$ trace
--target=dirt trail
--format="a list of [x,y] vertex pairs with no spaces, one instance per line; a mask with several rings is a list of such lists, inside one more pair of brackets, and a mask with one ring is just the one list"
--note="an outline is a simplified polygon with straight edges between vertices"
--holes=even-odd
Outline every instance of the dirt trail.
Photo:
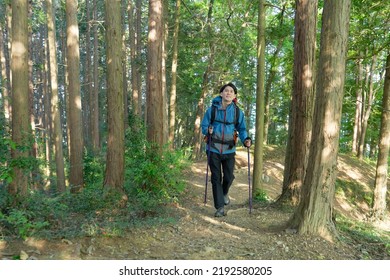
[[[271,207],[255,206],[249,215],[248,198],[248,180],[247,157],[246,152],[238,152],[235,174],[235,179],[230,192],[231,204],[226,207],[227,216],[220,218],[215,218],[210,181],[208,189],[207,202],[205,206],[203,202],[205,186],[206,162],[202,161],[193,164],[190,169],[185,172],[184,178],[188,185],[185,195],[180,204],[176,205],[171,213],[178,221],[171,224],[164,224],[157,226],[134,228],[121,237],[87,237],[79,239],[65,240],[40,240],[30,239],[17,243],[10,243],[0,242],[0,253],[4,259],[23,251],[24,258],[41,259],[172,259],[192,260],[201,259],[257,259],[278,260],[299,259],[303,260],[314,259],[359,259],[364,257],[359,247],[344,243],[338,242],[333,243],[317,237],[301,236],[293,233],[280,230],[281,226],[287,221],[291,214]],[[273,160],[265,161],[266,179],[264,186],[270,198],[275,198],[280,192],[281,181],[283,170],[282,161],[283,155],[277,156],[278,151],[274,151]]]

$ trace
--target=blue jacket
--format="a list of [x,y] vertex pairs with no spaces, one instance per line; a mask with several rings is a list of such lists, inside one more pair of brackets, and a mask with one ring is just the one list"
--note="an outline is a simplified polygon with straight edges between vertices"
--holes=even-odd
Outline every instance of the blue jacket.
[[[216,153],[225,154],[234,153],[236,150],[236,146],[233,144],[235,131],[237,131],[240,139],[242,143],[249,138],[246,129],[246,125],[244,115],[240,109],[239,112],[238,122],[236,125],[236,106],[233,102],[225,109],[227,110],[222,109],[222,97],[218,96],[213,99],[211,107],[208,108],[205,114],[201,124],[203,134],[206,135],[208,134],[208,127],[211,125],[213,126],[213,133],[211,136],[211,144],[210,151]],[[216,114],[213,122],[214,123],[210,124],[211,121],[212,105],[216,107]],[[208,148],[206,146],[206,151]]]

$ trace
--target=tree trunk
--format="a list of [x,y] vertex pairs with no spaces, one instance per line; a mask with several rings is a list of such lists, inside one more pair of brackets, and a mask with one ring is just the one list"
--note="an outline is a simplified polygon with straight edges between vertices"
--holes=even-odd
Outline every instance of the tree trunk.
[[256,119],[255,128],[256,126],[255,139],[256,143],[255,144],[254,160],[253,175],[253,193],[255,194],[262,189],[263,158],[264,127],[264,97],[265,75],[265,27],[266,23],[265,18],[266,10],[265,4],[265,0],[260,0],[258,7],[258,14],[257,47],[257,59],[258,63],[257,70],[256,109]]
[[383,94],[382,111],[381,126],[379,144],[379,149],[376,172],[373,205],[372,209],[374,217],[380,219],[385,217],[386,211],[386,197],[387,193],[388,173],[388,164],[390,141],[390,53],[387,57],[386,66],[386,72],[385,77]]
[[[6,66],[8,86],[9,93],[11,96],[12,92],[11,90],[12,84],[12,76],[11,61],[11,57],[12,31],[12,8],[11,1],[8,1],[8,5],[6,7],[6,24],[8,39],[6,43],[7,48],[6,48],[5,52],[6,62]],[[8,110],[9,115],[9,121],[12,122],[12,106],[8,101],[9,107],[8,105],[9,111]],[[9,95],[9,99],[13,98]]]
[[48,43],[49,47],[50,67],[51,93],[51,108],[53,136],[54,154],[56,166],[57,188],[58,191],[61,192],[65,191],[65,180],[64,163],[62,142],[63,140],[61,124],[60,115],[57,74],[58,72],[57,67],[56,46],[56,42],[54,16],[54,8],[52,4],[52,0],[47,0],[47,9],[48,31]]
[[163,34],[161,50],[162,54],[162,63],[161,72],[163,103],[163,126],[162,130],[163,134],[163,142],[166,143],[168,142],[168,99],[167,88],[166,73],[166,69],[168,54],[167,47],[169,33],[168,20],[168,0],[162,0],[162,15],[163,13],[162,20],[162,34]]
[[12,82],[12,104],[13,108],[12,125],[12,139],[17,147],[12,150],[12,158],[15,163],[14,170],[13,180],[8,191],[13,195],[18,195],[23,196],[27,195],[28,187],[28,173],[22,166],[27,163],[20,165],[29,155],[26,146],[30,146],[31,134],[29,108],[29,91],[28,54],[28,0],[12,0],[12,41],[11,64],[11,69],[13,77]]
[[0,23],[0,58],[1,66],[0,64],[1,70],[1,79],[0,84],[2,88],[2,108],[1,108],[4,113],[5,121],[5,126],[7,129],[10,121],[9,102],[9,81],[7,77],[7,67],[3,37],[4,39],[3,28],[2,23]]
[[[35,119],[36,115],[35,113],[34,100],[34,90],[33,67],[34,53],[33,51],[35,47],[32,38],[32,36],[28,36],[29,56],[28,65],[28,69],[29,75],[28,73],[29,89],[29,106],[30,124],[31,134],[32,140],[31,155],[34,159],[38,159],[38,144],[36,140],[37,138]],[[36,165],[32,167],[31,174],[31,183],[30,188],[36,190],[39,188],[39,178],[43,177],[40,175],[40,168]],[[28,6],[28,18],[32,18],[32,6],[31,1]],[[32,34],[31,25],[29,25],[28,30],[28,34]]]
[[365,139],[368,126],[368,121],[371,113],[372,107],[374,100],[374,93],[373,86],[374,74],[374,70],[376,66],[376,56],[373,56],[371,65],[367,72],[367,76],[366,78],[368,87],[368,91],[366,95],[365,105],[366,105],[363,111],[363,113],[360,132],[361,130],[359,142],[358,153],[357,155],[359,159],[363,159],[365,152],[365,143],[366,143]]
[[[123,194],[124,172],[124,120],[123,87],[122,47],[121,22],[121,0],[105,0],[106,24],[106,39],[107,45],[106,49],[107,63],[107,99],[108,103],[107,114],[108,118],[107,122],[108,128],[107,150],[104,186],[108,192],[113,189]],[[121,200],[124,202],[128,199],[124,193]]]
[[192,145],[194,146],[193,153],[195,159],[200,158],[201,154],[202,134],[201,129],[201,125],[202,117],[204,114],[204,108],[205,106],[204,101],[208,88],[209,78],[213,64],[214,58],[215,47],[213,41],[213,33],[211,28],[213,11],[214,0],[210,0],[209,5],[207,20],[207,28],[209,44],[209,53],[208,64],[206,69],[203,75],[202,89],[201,94],[198,100],[196,115],[194,129],[194,134],[193,141]]
[[84,70],[85,84],[83,87],[83,91],[82,106],[83,110],[82,112],[84,121],[83,125],[84,137],[84,141],[87,146],[93,151],[95,151],[93,144],[92,134],[93,132],[93,119],[92,114],[93,92],[92,85],[93,87],[92,77],[93,73],[92,69],[91,54],[92,50],[91,35],[91,26],[92,22],[91,17],[91,5],[89,0],[85,1],[86,12],[85,16],[86,20],[85,45],[85,61]]
[[141,0],[136,0],[135,12],[134,17],[130,16],[130,12],[133,13],[132,11],[129,11],[129,24],[131,32],[129,37],[130,41],[131,55],[131,74],[132,96],[132,110],[135,115],[141,116],[142,112],[141,108],[142,104],[141,99],[142,99],[141,94],[141,48],[141,24],[142,4]]
[[134,17],[135,10],[134,6],[132,2],[133,1],[128,1],[127,9],[128,17],[129,42],[128,43],[130,50],[130,75],[131,84],[130,82],[131,87],[130,106],[132,114],[137,115],[138,113],[138,92],[134,92],[136,82],[135,79],[136,60],[135,62],[136,54],[136,40],[135,19],[135,15]]
[[[44,58],[43,85],[44,113],[44,122],[45,154],[45,159],[47,163],[44,173],[48,179],[45,184],[46,189],[52,184],[52,180],[53,176],[52,177],[53,168],[51,168],[52,156],[52,151],[51,147],[52,139],[52,119],[50,101],[51,101],[49,87],[49,48],[48,44],[44,44]],[[47,33],[47,29],[45,29],[45,33]]]
[[[123,71],[122,69],[123,81],[122,79],[123,83],[122,90],[123,88],[124,116],[124,128],[126,131],[129,126],[128,127],[129,107],[129,100],[130,94],[128,94],[128,81],[127,76],[128,78],[127,71],[128,67],[127,66],[127,52],[126,35],[124,31],[126,28],[126,9],[122,9],[121,12],[122,23],[121,21],[122,29],[122,55],[123,55],[122,59],[123,63],[122,62]],[[121,0],[121,7],[126,7],[126,0]]]
[[358,60],[357,64],[358,68],[358,76],[356,82],[356,98],[354,126],[353,134],[352,151],[353,154],[357,155],[359,147],[359,141],[361,132],[362,110],[363,99],[362,92],[363,91],[362,86],[363,88],[362,81],[362,74],[363,72],[361,60]]
[[194,128],[194,133],[193,144],[194,148],[193,153],[195,159],[199,159],[200,158],[202,153],[201,146],[203,140],[202,139],[201,125],[202,117],[204,114],[205,110],[205,106],[204,102],[208,88],[208,81],[211,70],[211,65],[214,58],[214,50],[211,50],[211,53],[209,58],[209,62],[206,70],[203,75],[203,78],[201,94],[198,101],[197,106],[195,123]]
[[99,117],[99,68],[98,70],[99,62],[99,58],[98,29],[97,6],[97,0],[93,0],[93,35],[94,39],[93,50],[93,84],[91,80],[91,82],[93,85],[91,88],[90,102],[91,102],[90,106],[91,130],[91,137],[92,149],[95,154],[99,152],[100,146],[100,140]]
[[83,139],[82,116],[82,109],[79,77],[80,73],[79,35],[79,31],[78,27],[77,14],[78,0],[66,0],[67,39],[67,65],[69,84],[68,88],[69,100],[69,117],[68,124],[70,136],[70,172],[69,179],[70,187],[76,191],[83,187]]
[[174,140],[175,142],[175,128],[176,106],[176,91],[177,77],[178,55],[178,38],[179,34],[180,12],[181,0],[176,0],[175,21],[173,37],[172,63],[171,84],[170,96],[169,115],[169,140],[172,150],[175,146]]
[[[272,86],[277,73],[276,69],[278,66],[276,62],[280,52],[282,50],[284,42],[286,39],[285,35],[278,40],[278,43],[274,52],[270,61],[270,67],[268,77],[265,83],[264,102],[264,140],[264,144],[268,144],[268,132],[270,124],[270,109],[269,98],[271,91]],[[284,18],[287,2],[284,2],[280,13],[280,20],[279,27],[283,29]]]
[[279,202],[297,205],[300,198],[300,191],[304,180],[307,164],[311,134],[314,92],[315,68],[315,54],[317,13],[318,2],[315,0],[298,0],[295,18],[294,60],[293,79],[293,83],[289,131],[287,142],[283,186],[282,193],[278,201]]
[[160,149],[165,143],[164,134],[163,130],[164,114],[165,107],[162,89],[162,46],[163,36],[162,15],[163,17],[162,8],[162,0],[149,0],[149,21],[148,44],[148,56],[147,95],[147,137],[149,142],[156,144]]
[[334,198],[340,128],[345,75],[345,66],[349,26],[350,0],[324,1],[322,21],[320,56],[317,86],[317,94],[314,113],[312,140],[310,147],[309,162],[302,190],[301,200],[290,222],[290,226],[298,229],[299,234],[313,234],[331,238],[336,233],[332,217]]

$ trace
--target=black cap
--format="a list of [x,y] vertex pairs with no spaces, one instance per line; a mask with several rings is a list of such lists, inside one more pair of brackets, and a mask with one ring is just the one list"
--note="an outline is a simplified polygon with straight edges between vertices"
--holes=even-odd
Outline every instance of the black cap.
[[222,93],[224,89],[228,86],[232,87],[236,95],[237,95],[237,89],[235,85],[232,83],[230,82],[224,85],[220,88],[220,93]]

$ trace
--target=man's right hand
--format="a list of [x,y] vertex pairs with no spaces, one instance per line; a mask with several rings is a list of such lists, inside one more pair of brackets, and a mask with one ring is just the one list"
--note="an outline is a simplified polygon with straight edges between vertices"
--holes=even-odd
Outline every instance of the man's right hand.
[[209,126],[208,131],[208,132],[210,135],[213,134],[213,126]]

